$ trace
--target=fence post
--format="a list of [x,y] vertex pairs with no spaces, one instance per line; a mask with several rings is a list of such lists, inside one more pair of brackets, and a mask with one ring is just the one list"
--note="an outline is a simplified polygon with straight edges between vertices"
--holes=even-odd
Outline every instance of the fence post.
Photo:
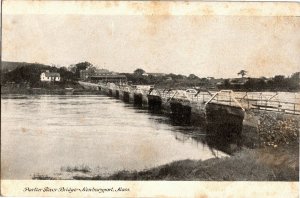
[[250,103],[248,95],[248,92],[246,92],[247,100],[248,105],[248,109],[250,109],[250,104],[248,103]]

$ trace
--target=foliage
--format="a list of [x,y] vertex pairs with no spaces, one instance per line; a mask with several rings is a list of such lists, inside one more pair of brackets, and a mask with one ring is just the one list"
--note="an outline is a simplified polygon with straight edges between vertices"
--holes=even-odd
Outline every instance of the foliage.
[[18,67],[12,71],[5,73],[2,74],[1,79],[3,84],[7,83],[8,82],[13,82],[18,84],[23,83],[27,83],[32,86],[37,87],[41,86],[40,78],[40,74],[46,70],[48,70],[51,72],[56,72],[60,73],[62,83],[69,81],[73,81],[75,79],[73,73],[69,71],[64,67],[56,68],[58,67],[46,65],[34,63],[33,64],[29,64],[25,66],[22,66]]
[[172,88],[176,87],[179,88],[185,88],[197,86],[204,86],[208,83],[206,78],[201,79],[195,75],[190,73],[189,77],[188,77],[184,75],[178,75],[170,73],[170,74],[160,75],[156,75],[147,74],[149,75],[144,75],[140,74],[142,73],[138,68],[133,74],[131,73],[121,73],[125,75],[126,75],[127,79],[130,84],[147,84],[156,85],[157,87]]
[[291,77],[286,77],[282,75],[277,75],[272,78],[268,79],[264,77],[256,78],[247,78],[244,84],[234,84],[230,83],[229,79],[224,80],[222,85],[219,85],[218,88],[221,89],[243,90],[246,91],[295,91],[300,90],[300,83],[299,72],[297,72],[293,74],[292,73]]
[[25,66],[30,64],[29,63],[21,62],[12,62],[2,61],[1,64],[1,73],[6,73],[11,71],[19,67]]
[[145,72],[143,69],[138,68],[138,70],[137,68],[134,72],[134,75],[139,76],[143,75]]
[[237,75],[241,75],[242,77],[242,78],[246,75],[247,75],[248,72],[245,70],[241,70],[241,71],[237,73]]
[[78,78],[80,78],[80,71],[82,70],[91,69],[95,69],[95,68],[91,63],[87,62],[81,62],[74,65],[70,65],[69,67],[69,70],[73,72],[74,74],[75,72],[75,77]]
[[199,77],[193,74],[190,74],[188,77],[188,79],[194,80],[199,79]]
[[[60,73],[62,84],[66,84],[66,82],[75,82],[80,76],[80,70],[90,70],[92,74],[97,69],[90,62],[81,62],[74,65],[70,65],[68,68],[64,67],[58,67],[34,63],[19,63],[14,67],[11,65],[14,70],[1,73],[1,83],[4,84],[8,82],[13,82],[17,84],[26,83],[34,87],[41,87],[42,85],[40,81],[40,75],[43,71],[48,70],[51,72],[56,72]],[[179,74],[164,74],[156,75],[154,74],[142,75],[146,72],[142,69],[138,68],[132,73],[123,73],[127,78],[129,84],[148,84],[154,85],[158,88],[175,88],[182,89],[194,87],[205,88],[211,89],[215,87],[217,82],[221,82],[222,80],[216,79],[200,78],[194,74],[187,76]],[[233,83],[228,79],[223,80],[223,84],[217,85],[217,88],[222,89],[228,89],[246,91],[295,91],[300,90],[300,72],[296,72],[289,77],[278,75],[270,79],[264,77],[256,78],[242,78],[243,83]],[[242,77],[246,75],[247,71],[243,70],[239,72]]]

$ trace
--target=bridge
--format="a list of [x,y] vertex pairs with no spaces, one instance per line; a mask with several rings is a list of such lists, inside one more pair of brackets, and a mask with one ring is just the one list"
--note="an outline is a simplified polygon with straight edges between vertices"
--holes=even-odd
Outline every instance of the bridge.
[[98,84],[86,82],[79,82],[84,88],[96,90],[103,94],[120,99],[127,103],[132,103],[137,106],[142,106],[146,107],[151,111],[164,113],[170,115],[173,119],[181,122],[206,124],[205,125],[209,131],[217,132],[221,129],[227,129],[228,133],[240,134],[242,130],[243,121],[246,111],[273,111],[291,114],[300,115],[300,104],[296,102],[291,102],[281,101],[276,98],[278,94],[249,93],[245,92],[238,93],[231,90],[224,90],[216,91],[188,89],[187,90],[165,89],[157,89],[152,86],[140,86],[118,85],[111,83],[104,84],[102,83]]
[[[86,82],[79,82],[85,89],[92,89],[102,91],[102,93],[117,97],[126,101],[136,103],[136,104],[151,105],[153,101],[156,97],[158,104],[160,99],[164,107],[171,101],[178,101],[182,103],[191,105],[199,109],[203,108],[206,102],[222,104],[232,106],[239,106],[245,110],[272,111],[282,112],[288,114],[300,115],[300,98],[295,97],[291,100],[284,101],[284,100],[278,98],[278,93],[249,92],[233,92],[229,90],[222,90],[219,92],[214,92],[207,90],[198,90],[198,91],[191,89],[185,90],[163,89],[156,89],[144,86],[143,88],[125,85],[105,84],[98,84]],[[125,98],[123,97],[125,92]]]

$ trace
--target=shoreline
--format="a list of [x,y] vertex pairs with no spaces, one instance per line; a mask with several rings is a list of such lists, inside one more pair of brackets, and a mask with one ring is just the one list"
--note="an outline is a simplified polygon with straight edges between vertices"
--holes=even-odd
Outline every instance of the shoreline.
[[[79,82],[72,82],[76,84],[74,84],[70,86],[62,85],[48,85],[45,87],[26,87],[21,85],[17,86],[18,85],[9,86],[1,85],[1,94],[33,94],[29,92],[31,91],[29,90],[45,90],[49,92],[51,94],[55,94],[55,91],[59,91],[63,90],[66,91],[66,88],[70,88],[76,90],[80,90],[80,91],[84,90],[89,91],[77,83]],[[300,90],[258,90],[238,89],[232,89],[232,91],[237,92],[245,92],[249,93],[256,92],[274,92],[293,93],[300,93]],[[158,86],[158,88],[163,89],[168,89],[171,87],[167,86]],[[191,87],[186,86],[184,87],[181,88],[183,89],[187,89]],[[222,89],[220,89],[212,89],[212,91],[218,91]],[[91,90],[94,91],[96,90]]]
[[[87,167],[84,169],[80,169],[70,168],[69,173],[72,176],[66,177],[60,177],[48,175],[41,175],[37,174],[31,179],[38,180],[63,180],[67,179],[80,180],[141,180],[145,181],[154,180],[158,180],[175,181],[179,180],[188,181],[299,181],[299,158],[295,150],[299,150],[299,144],[295,142],[288,146],[291,148],[283,148],[271,149],[267,148],[261,149],[248,149],[244,148],[240,151],[229,157],[217,158],[213,158],[205,160],[191,160],[187,159],[168,163],[167,164],[139,171],[129,171],[125,170],[116,172],[108,176],[103,176],[92,171]],[[290,153],[291,149],[295,152]]]
[[1,88],[1,95],[19,95],[17,94],[24,95],[83,95],[87,94],[100,95],[100,94],[98,91],[94,90],[88,90],[81,88],[72,88],[68,89],[62,88],[51,88],[53,89],[45,88],[23,88],[5,89]]

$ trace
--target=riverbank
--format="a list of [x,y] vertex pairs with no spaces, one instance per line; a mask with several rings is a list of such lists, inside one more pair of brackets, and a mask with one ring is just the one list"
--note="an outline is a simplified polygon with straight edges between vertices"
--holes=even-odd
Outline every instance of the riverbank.
[[[145,171],[129,173],[128,171],[120,172],[104,179],[113,180],[190,180],[213,181],[297,181],[299,177],[299,164],[295,165],[297,158],[295,154],[291,155],[284,151],[284,157],[281,157],[277,154],[278,150],[248,150],[246,149],[231,157],[208,159],[210,160],[202,161],[184,160],[175,162],[159,167]],[[88,179],[100,179],[96,177]],[[76,179],[87,179],[78,177]]]
[[68,169],[69,177],[36,175],[32,179],[65,179],[88,180],[179,180],[190,181],[188,180],[201,181],[299,181],[299,157],[298,153],[299,147],[298,143],[295,142],[283,148],[269,148],[250,150],[252,149],[242,149],[241,151],[230,157],[218,158],[214,158],[203,161],[201,160],[186,160],[176,161],[171,163],[146,170],[140,171],[120,171],[109,176],[98,175],[92,171],[87,167],[73,167]]
[[24,95],[73,95],[81,95],[100,94],[98,91],[94,90],[87,90],[85,89],[80,85],[75,84],[74,86],[55,86],[41,87],[37,87],[33,88],[21,86],[1,86],[1,95],[19,94]]
[[81,176],[74,177],[74,179],[103,180],[190,180],[213,181],[299,181],[299,175],[299,159],[296,152],[289,153],[288,151],[299,150],[298,144],[294,144],[288,149],[263,149],[253,150],[245,149],[231,157],[219,158],[215,158],[203,161],[186,160],[178,161],[168,164],[147,170],[138,172],[134,172],[122,171],[107,177],[96,176],[92,177],[79,177]]

